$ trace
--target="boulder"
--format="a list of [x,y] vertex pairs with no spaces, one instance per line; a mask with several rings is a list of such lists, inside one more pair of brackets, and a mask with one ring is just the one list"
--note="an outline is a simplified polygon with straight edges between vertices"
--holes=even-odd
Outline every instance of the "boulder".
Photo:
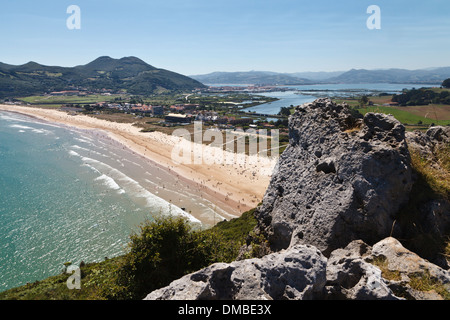
[[387,282],[383,277],[380,269],[366,260],[370,260],[371,248],[361,240],[357,240],[350,243],[346,248],[333,251],[327,263],[327,282],[326,287],[327,293],[326,295],[327,299],[340,300],[397,300],[402,299],[394,295]]
[[262,202],[257,212],[260,230],[265,233],[274,251],[284,249],[297,244],[310,244],[316,246],[327,256],[335,249],[344,247],[353,240],[359,239],[372,244],[390,235],[397,211],[407,201],[412,182],[409,151],[405,139],[405,127],[390,115],[369,113],[363,118],[354,117],[347,105],[335,103],[328,99],[319,99],[313,102],[297,107],[289,122],[290,136],[290,143],[280,158]]
[[406,299],[411,300],[438,300],[450,298],[450,272],[420,257],[411,251],[404,248],[400,242],[389,236],[371,247],[359,240],[351,242],[346,248],[333,251],[327,263],[327,274],[326,295],[327,299],[388,300]]
[[223,263],[217,263],[199,271],[185,276],[173,282],[168,286],[150,293],[145,299],[150,300],[273,300],[287,299],[292,300],[311,300],[321,295],[326,281],[326,258],[313,246],[299,245],[283,251],[265,256],[259,259],[252,259],[236,261],[229,264]]

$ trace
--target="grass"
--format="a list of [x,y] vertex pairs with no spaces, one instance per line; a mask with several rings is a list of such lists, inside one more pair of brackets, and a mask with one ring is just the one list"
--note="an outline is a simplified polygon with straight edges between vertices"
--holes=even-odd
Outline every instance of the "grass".
[[[423,124],[428,126],[432,124],[439,125],[450,125],[450,119],[440,119],[438,120],[427,117],[421,116],[413,113],[402,107],[378,106],[371,106],[364,108],[359,108],[357,109],[360,113],[364,115],[369,112],[391,114],[399,121],[404,124],[411,125]],[[430,110],[430,114],[433,115],[432,106],[423,106],[424,110]]]
[[[423,292],[428,292],[433,291],[440,295],[444,300],[450,300],[450,293],[443,284],[431,276],[429,271],[425,270],[424,272],[409,275],[409,285],[412,289]],[[392,281],[401,281],[402,279],[401,272],[397,270],[390,270],[388,267],[388,262],[385,256],[379,256],[368,262],[378,267],[381,270],[383,278]],[[403,296],[401,290],[395,293],[400,296]]]
[[435,151],[436,159],[433,160],[440,165],[438,166],[433,166],[432,163],[433,159],[426,159],[421,157],[419,153],[413,150],[410,150],[411,157],[413,168],[421,175],[425,182],[437,195],[450,201],[450,146],[445,146]]
[[401,274],[399,271],[395,270],[390,270],[388,267],[388,262],[385,256],[379,256],[372,259],[374,260],[368,261],[372,264],[376,266],[381,270],[383,278],[394,281],[400,281],[401,279]]
[[112,285],[111,279],[113,279],[114,275],[117,271],[122,257],[116,257],[118,258],[108,259],[102,262],[87,264],[81,267],[81,290],[69,290],[67,286],[67,281],[71,274],[62,273],[45,279],[44,280],[26,284],[26,285],[8,290],[0,293],[0,300],[103,300],[103,294],[107,287]]
[[118,97],[123,97],[120,95],[113,95],[109,96],[97,95],[93,95],[79,96],[32,96],[20,98],[16,99],[18,100],[35,105],[51,105],[74,104],[90,104],[100,102],[107,102],[114,101],[114,99]]
[[428,292],[433,291],[440,295],[444,300],[450,300],[450,291],[447,290],[443,284],[431,276],[427,269],[424,273],[417,274],[410,276],[410,280],[409,284],[411,288],[423,292]]
[[388,96],[373,96],[369,97],[370,101],[375,105],[372,106],[360,107],[358,99],[359,98],[337,99],[335,103],[347,103],[352,108],[356,109],[363,115],[369,112],[389,114],[392,114],[397,120],[406,125],[408,130],[419,129],[423,129],[433,124],[436,125],[450,125],[450,105],[437,104],[433,104],[421,106],[410,106],[406,107],[396,106],[385,106],[385,104],[391,103],[392,95]]
[[412,167],[416,178],[409,196],[409,201],[399,212],[397,221],[403,230],[410,234],[414,234],[417,236],[403,240],[406,247],[426,259],[431,260],[438,255],[445,254],[450,251],[450,244],[448,234],[439,235],[435,234],[430,234],[421,229],[423,217],[420,208],[431,200],[437,200],[442,199],[450,201],[450,171],[448,166],[450,150],[450,146],[435,151],[436,159],[433,160],[444,165],[439,168],[431,165],[432,159],[423,159],[418,152],[414,150],[410,150]]

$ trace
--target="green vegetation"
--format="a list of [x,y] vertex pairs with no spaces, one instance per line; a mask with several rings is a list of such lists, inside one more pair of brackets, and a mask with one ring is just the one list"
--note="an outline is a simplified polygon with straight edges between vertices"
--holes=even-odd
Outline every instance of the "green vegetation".
[[381,270],[383,278],[394,281],[400,281],[401,279],[401,273],[398,271],[394,270],[390,270],[388,267],[388,261],[386,257],[382,255],[380,255],[369,261],[372,264],[376,266]]
[[411,276],[409,284],[412,288],[419,291],[426,292],[433,291],[440,295],[444,300],[450,300],[450,291],[446,290],[445,286],[440,282],[436,279],[431,276],[428,270],[424,272]]
[[438,104],[443,104],[450,105],[450,94],[449,90],[442,90],[438,91],[435,89],[423,88],[418,89],[404,90],[401,94],[397,95],[394,94],[392,98],[392,102],[396,102],[403,106],[421,105]]
[[424,117],[402,109],[393,107],[383,106],[369,106],[371,107],[361,108],[357,109],[360,113],[364,115],[369,112],[389,114],[393,115],[397,120],[406,125],[424,125],[428,126],[433,125],[450,125],[450,119],[435,120],[431,118]]
[[124,95],[114,95],[108,96],[97,94],[89,94],[91,95],[79,96],[78,95],[72,96],[46,96],[42,95],[32,96],[17,98],[17,100],[27,103],[35,105],[45,106],[60,107],[61,105],[72,104],[76,105],[93,104],[99,102],[114,102],[118,98],[124,97]]
[[[423,100],[420,105],[414,105],[410,103],[406,106],[401,106],[398,102],[393,102],[395,95],[382,94],[377,96],[372,96],[354,97],[336,100],[337,103],[347,103],[353,112],[363,114],[370,112],[389,114],[393,115],[395,118],[405,125],[407,130],[411,130],[420,129],[424,130],[433,125],[450,125],[450,105],[441,103],[437,103],[423,104]],[[450,90],[437,88],[433,88],[428,90],[434,93],[432,94],[439,97],[450,94]],[[407,89],[401,94],[412,96]],[[435,99],[431,101],[437,102],[442,100]],[[418,91],[422,92],[420,88]],[[415,89],[410,91],[414,92]]]
[[0,63],[0,98],[11,98],[41,94],[54,91],[77,90],[100,92],[105,88],[114,93],[125,92],[131,94],[147,95],[151,94],[191,90],[205,87],[200,82],[185,76],[166,70],[156,68],[135,57],[128,57],[120,59],[113,59],[109,57],[101,57],[87,64],[71,68],[67,67],[60,67],[46,66],[31,62],[24,65],[16,66]]
[[450,78],[445,80],[444,80],[442,84],[443,89],[444,88],[446,88],[450,89]]
[[[404,239],[405,245],[410,249],[426,259],[432,259],[433,256],[440,255],[445,255],[450,249],[450,242],[448,236],[449,229],[441,236],[424,232],[419,227],[422,223],[423,218],[420,209],[422,206],[432,200],[437,200],[441,199],[450,200],[450,172],[448,164],[450,157],[450,146],[439,150],[434,150],[436,159],[425,159],[420,156],[418,152],[410,150],[412,166],[416,178],[409,196],[409,202],[399,211],[397,222],[402,226],[402,230],[412,230],[417,236],[411,239]],[[439,168],[430,164],[432,160],[440,164]]]
[[[239,218],[221,222],[211,229],[205,230],[194,230],[190,224],[184,219],[179,217],[158,217],[151,221],[147,221],[141,225],[139,232],[130,235],[129,249],[126,254],[97,263],[81,264],[81,290],[68,290],[66,283],[70,275],[63,272],[58,275],[0,293],[0,300],[13,299],[36,300],[73,300],[140,299],[153,290],[166,285],[184,275],[202,268],[216,262],[231,262],[238,256],[240,247],[244,245],[256,224],[254,209],[245,213]],[[256,249],[264,240],[259,237],[252,237],[259,242],[254,245]]]

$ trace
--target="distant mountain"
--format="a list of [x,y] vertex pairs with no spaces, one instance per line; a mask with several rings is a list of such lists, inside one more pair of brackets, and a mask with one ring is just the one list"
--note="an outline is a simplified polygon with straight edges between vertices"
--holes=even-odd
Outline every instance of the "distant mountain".
[[336,77],[346,72],[344,71],[334,71],[330,72],[305,72],[287,73],[290,75],[295,77],[308,79],[314,81],[321,81],[326,80],[333,77]]
[[272,72],[260,71],[250,71],[248,72],[215,72],[203,75],[194,75],[190,77],[205,84],[238,84],[261,85],[293,85],[312,84],[311,80],[301,78],[286,74]]
[[432,84],[441,84],[445,79],[450,78],[450,67],[442,67],[440,68],[414,70],[397,69],[377,70],[369,70],[361,69],[359,70],[353,69],[335,77],[324,80],[329,83],[410,83],[425,84],[423,83]]
[[34,62],[30,62],[23,65],[17,66],[0,63],[0,98],[26,96],[55,91],[69,90],[75,88],[82,88],[89,90],[111,89],[137,95],[145,95],[157,92],[188,90],[205,87],[202,83],[183,75],[163,69],[158,69],[135,57],[128,57],[117,59],[103,56],[87,64],[74,67],[45,66]]
[[445,79],[450,78],[450,67],[441,67],[416,70],[396,69],[371,70],[359,69],[353,69],[349,71],[323,72],[308,72],[280,73],[264,71],[234,72],[215,72],[203,75],[195,75],[191,77],[205,84],[254,84],[277,85],[296,85],[325,83],[347,83],[351,84],[364,83],[388,83],[423,84],[433,84],[440,85]]

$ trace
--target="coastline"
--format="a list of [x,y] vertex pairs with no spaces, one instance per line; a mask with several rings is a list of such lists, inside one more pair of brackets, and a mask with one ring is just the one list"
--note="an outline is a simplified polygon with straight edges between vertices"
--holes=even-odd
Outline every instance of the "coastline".
[[[120,143],[134,153],[169,172],[178,179],[190,184],[195,188],[199,189],[219,208],[226,212],[232,217],[239,217],[242,213],[255,207],[261,202],[271,177],[271,173],[275,165],[276,160],[259,157],[257,162],[245,155],[245,163],[203,165],[199,164],[177,164],[173,162],[171,156],[174,146],[182,139],[159,132],[143,133],[141,129],[130,124],[112,122],[83,115],[70,115],[63,111],[13,105],[0,105],[0,110],[22,114],[46,121],[80,129],[91,130],[101,130],[111,138]],[[202,148],[212,148],[207,145]]]

